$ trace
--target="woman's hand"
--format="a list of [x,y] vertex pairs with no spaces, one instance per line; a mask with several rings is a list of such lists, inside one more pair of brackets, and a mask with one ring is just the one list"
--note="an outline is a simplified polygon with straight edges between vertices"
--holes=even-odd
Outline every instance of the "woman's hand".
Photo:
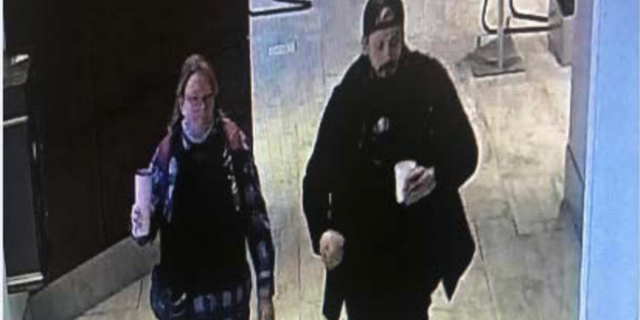
[[268,297],[270,298],[259,298],[258,305],[258,319],[261,320],[273,320],[275,319],[275,315],[273,303],[272,298]]
[[[151,214],[150,209],[142,209],[138,206],[134,204],[132,208],[131,217],[131,232],[134,237],[137,238],[148,236],[150,231],[150,218]],[[144,212],[143,210],[148,210]]]

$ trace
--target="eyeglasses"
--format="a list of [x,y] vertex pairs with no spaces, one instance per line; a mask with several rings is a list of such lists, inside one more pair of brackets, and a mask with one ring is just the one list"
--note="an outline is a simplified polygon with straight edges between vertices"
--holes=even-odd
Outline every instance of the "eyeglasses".
[[214,95],[213,93],[209,93],[200,97],[201,96],[191,95],[185,95],[185,99],[189,107],[194,108],[199,107],[203,105],[206,107],[209,107],[213,105],[214,99]]

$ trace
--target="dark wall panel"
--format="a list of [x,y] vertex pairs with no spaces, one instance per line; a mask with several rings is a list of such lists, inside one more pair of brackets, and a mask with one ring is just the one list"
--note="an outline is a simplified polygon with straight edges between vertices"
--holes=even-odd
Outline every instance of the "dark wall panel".
[[58,145],[49,147],[46,154],[45,167],[45,189],[49,213],[47,221],[48,241],[48,252],[51,259],[48,270],[53,278],[61,275],[102,250],[106,244],[103,222],[99,215],[100,209],[100,191],[98,177],[98,168],[96,158],[96,140],[94,135],[89,133],[70,138],[67,145]]
[[44,154],[44,191],[48,205],[49,215],[46,224],[50,271],[49,277],[53,280],[127,236],[135,169],[147,165],[156,145],[163,136],[173,107],[175,88],[181,63],[190,53],[201,53],[213,62],[221,83],[222,94],[220,103],[250,134],[251,122],[248,1],[131,1],[87,2],[76,0],[33,1],[45,12],[33,13],[40,18],[34,28],[28,100],[38,111]]
[[16,276],[40,272],[42,267],[38,240],[36,207],[34,201],[34,192],[32,184],[33,175],[30,158],[31,146],[27,125],[26,121],[4,129],[3,160],[4,179],[3,195],[4,199],[3,206],[5,259],[6,265],[6,274],[9,279]]

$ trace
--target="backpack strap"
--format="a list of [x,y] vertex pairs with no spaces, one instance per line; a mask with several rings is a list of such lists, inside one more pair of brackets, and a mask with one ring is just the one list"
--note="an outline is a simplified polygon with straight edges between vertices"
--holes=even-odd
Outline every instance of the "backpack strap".
[[229,147],[231,151],[248,151],[249,147],[246,136],[237,124],[228,118],[226,117],[222,117],[222,123],[225,134]]
[[156,156],[156,162],[159,168],[163,171],[167,173],[171,155],[171,133],[168,133],[163,139],[158,146]]

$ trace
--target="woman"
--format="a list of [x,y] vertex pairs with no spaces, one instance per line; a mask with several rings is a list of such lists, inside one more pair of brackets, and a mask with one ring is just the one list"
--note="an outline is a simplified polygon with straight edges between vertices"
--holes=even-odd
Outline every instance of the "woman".
[[233,122],[226,118],[216,104],[218,84],[210,64],[200,55],[192,55],[184,61],[177,89],[174,113],[166,136],[157,148],[150,165],[152,181],[152,210],[145,216],[150,216],[150,232],[140,235],[143,213],[135,204],[132,213],[132,236],[141,246],[154,239],[157,232],[161,232],[160,263],[153,269],[150,299],[153,312],[158,319],[249,319],[249,306],[252,283],[246,255],[247,242],[257,278],[259,319],[273,319],[273,291],[274,251],[269,221],[261,194],[257,171],[244,134]]

